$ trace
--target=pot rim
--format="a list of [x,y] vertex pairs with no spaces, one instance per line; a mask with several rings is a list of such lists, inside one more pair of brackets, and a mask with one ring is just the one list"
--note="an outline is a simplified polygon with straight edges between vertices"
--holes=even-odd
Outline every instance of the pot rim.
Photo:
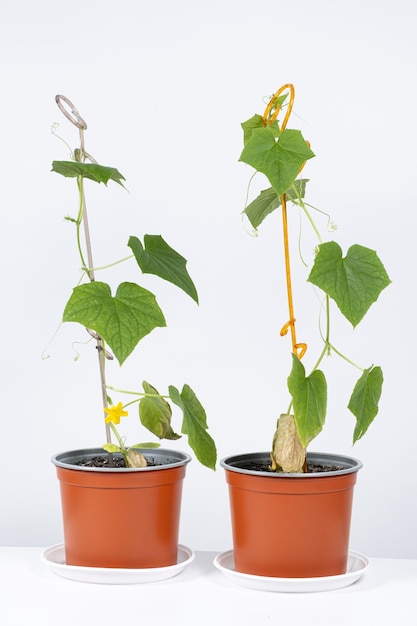
[[[186,452],[163,448],[137,448],[146,456],[159,457],[161,464],[142,468],[122,468],[100,467],[90,467],[80,466],[76,464],[76,459],[104,455],[108,455],[107,451],[100,447],[96,448],[89,448],[67,451],[56,454],[51,457],[51,461],[55,466],[78,471],[110,473],[130,473],[160,471],[187,465],[193,458]],[[121,453],[115,453],[114,456],[120,457]]]
[[255,476],[272,478],[273,480],[280,479],[314,479],[338,476],[357,472],[362,468],[363,464],[360,460],[349,456],[330,453],[312,452],[307,452],[307,460],[329,464],[343,465],[343,469],[333,471],[304,473],[277,473],[251,470],[240,467],[240,464],[250,461],[256,461],[270,459],[270,452],[252,452],[254,453],[237,454],[224,457],[220,462],[221,467],[228,471]]

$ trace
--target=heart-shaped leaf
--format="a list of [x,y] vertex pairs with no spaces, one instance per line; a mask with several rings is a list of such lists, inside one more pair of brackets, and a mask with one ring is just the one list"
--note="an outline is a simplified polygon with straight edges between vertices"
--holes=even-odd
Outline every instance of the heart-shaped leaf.
[[144,392],[149,395],[144,396],[140,401],[139,406],[139,416],[142,424],[151,432],[161,439],[175,440],[181,437],[173,431],[171,424],[172,411],[170,406],[166,400],[161,396],[155,388],[144,380],[143,385]]
[[173,386],[169,386],[169,395],[173,403],[180,407],[183,412],[182,433],[188,435],[188,442],[200,462],[211,469],[215,469],[217,455],[215,444],[213,440],[207,431],[207,423],[205,411],[192,389],[188,385],[184,385],[181,393]]
[[354,432],[353,444],[364,435],[378,412],[378,404],[382,393],[383,375],[381,368],[378,366],[373,366],[365,370],[357,382],[352,393],[348,406],[349,410],[356,416],[356,424]]
[[312,158],[314,155],[299,130],[284,129],[276,140],[276,130],[271,126],[254,128],[240,156],[240,160],[250,165],[267,176],[270,183],[276,192],[278,196],[282,196],[292,185],[306,160]]
[[115,168],[92,163],[82,163],[74,161],[53,161],[52,166],[52,171],[60,174],[66,177],[74,178],[77,177],[87,178],[98,183],[103,183],[107,185],[108,181],[112,180],[118,184],[124,186],[121,181],[125,179],[121,173]]
[[187,260],[183,257],[167,244],[161,236],[157,235],[144,235],[144,247],[137,237],[132,236],[129,238],[128,245],[132,250],[139,266],[143,273],[148,273],[156,275],[172,283],[179,287],[189,295],[192,299],[198,303],[198,297],[196,289],[192,280],[186,268]]
[[81,285],[75,288],[64,310],[63,322],[77,322],[99,334],[109,346],[121,365],[136,346],[141,339],[157,327],[162,327],[166,325],[164,316],[156,301],[155,296],[150,292],[136,284],[125,282],[120,284],[114,297],[112,296],[110,287],[105,283],[96,281]]
[[293,400],[294,417],[302,445],[305,448],[321,431],[324,425],[326,415],[327,403],[327,385],[325,377],[322,371],[318,370],[313,371],[308,378],[305,374],[305,368],[297,356],[293,354],[292,357],[293,362],[291,372],[288,378],[288,388]]
[[375,251],[357,244],[350,247],[345,258],[342,257],[342,250],[335,241],[321,244],[308,280],[319,287],[335,301],[343,315],[351,322],[354,327],[361,321],[370,307],[377,299],[384,288],[388,286],[391,282],[383,265]]

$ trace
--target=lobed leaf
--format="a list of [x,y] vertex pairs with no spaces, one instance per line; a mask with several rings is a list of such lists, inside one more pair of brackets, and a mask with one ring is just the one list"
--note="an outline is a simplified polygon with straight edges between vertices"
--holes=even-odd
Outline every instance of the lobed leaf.
[[63,322],[77,322],[99,334],[109,346],[121,365],[131,353],[141,339],[157,327],[162,327],[166,325],[164,316],[156,301],[155,296],[150,292],[136,284],[125,282],[120,284],[113,298],[110,288],[106,283],[95,281],[76,287],[66,305],[63,316]]
[[315,156],[299,130],[286,129],[280,133],[276,140],[276,131],[272,125],[253,129],[250,136],[245,145],[239,160],[245,162],[266,175],[269,181],[279,197],[283,195],[292,185],[305,161]]
[[363,318],[372,304],[376,301],[380,294],[391,282],[383,265],[375,251],[357,244],[350,247],[345,258],[342,258],[342,250],[335,241],[321,244],[308,280],[319,287],[335,301],[343,315],[355,327]]
[[142,383],[145,394],[150,394],[143,397],[139,403],[139,416],[142,424],[151,432],[161,439],[175,440],[181,437],[173,431],[171,424],[172,410],[168,403],[158,392],[155,388],[145,381]]
[[378,412],[378,404],[382,393],[383,375],[381,368],[378,366],[372,366],[366,369],[358,380],[352,393],[348,406],[349,410],[356,416],[356,424],[353,439],[353,443],[360,439],[366,432]]
[[293,401],[294,417],[301,443],[304,448],[320,433],[324,425],[326,415],[327,401],[327,385],[325,377],[322,371],[318,370],[313,371],[309,377],[305,377],[305,368],[297,356],[293,353],[292,358],[292,369],[288,378],[288,387]]
[[82,163],[75,161],[53,161],[52,166],[52,171],[71,178],[80,177],[89,179],[99,183],[104,183],[107,187],[107,183],[111,180],[124,187],[122,180],[125,181],[125,179],[121,173],[115,168],[92,163]]
[[131,249],[142,272],[156,275],[166,280],[179,287],[195,301],[198,303],[198,297],[196,289],[192,280],[186,268],[187,260],[167,244],[161,236],[157,235],[144,235],[144,247],[137,237],[132,236],[129,238],[128,245]]
[[207,431],[207,423],[205,411],[194,392],[188,385],[184,385],[181,393],[173,386],[169,386],[169,395],[173,403],[180,407],[183,413],[182,433],[188,435],[188,443],[196,455],[197,459],[204,465],[215,470],[217,455],[215,443]]

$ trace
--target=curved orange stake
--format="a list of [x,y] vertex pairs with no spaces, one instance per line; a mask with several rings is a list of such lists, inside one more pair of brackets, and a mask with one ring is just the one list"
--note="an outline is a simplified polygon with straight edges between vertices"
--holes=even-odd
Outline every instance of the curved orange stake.
[[284,130],[289,118],[292,111],[295,94],[294,86],[291,84],[285,84],[273,95],[265,110],[263,117],[263,121],[264,125],[270,124],[275,121],[281,109],[281,105],[278,104],[273,114],[270,117],[269,115],[275,103],[281,94],[287,89],[290,91],[290,98],[285,116],[283,121],[281,125],[281,130]]
[[[295,325],[295,321],[292,290],[291,275],[290,258],[288,238],[288,228],[286,202],[286,197],[284,193],[281,199],[284,243],[285,264],[289,315],[289,321],[281,328],[280,335],[282,336],[286,335],[289,329],[291,331],[292,349],[293,353],[300,359],[303,357],[307,349],[307,344],[303,343],[297,343]],[[273,95],[265,110],[263,117],[263,124],[267,126],[275,121],[281,109],[279,102],[271,115],[271,112],[279,97],[285,90],[289,90],[290,97],[287,109],[282,123],[280,127],[281,132],[285,129],[293,107],[295,92],[293,84],[285,84]],[[300,171],[304,168],[304,163]]]

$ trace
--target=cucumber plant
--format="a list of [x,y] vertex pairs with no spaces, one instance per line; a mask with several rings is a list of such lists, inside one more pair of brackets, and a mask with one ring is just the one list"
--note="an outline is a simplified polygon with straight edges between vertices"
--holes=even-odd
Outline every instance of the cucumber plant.
[[[282,336],[290,332],[292,348],[290,372],[287,381],[290,400],[288,409],[278,420],[272,443],[271,458],[271,469],[275,471],[294,472],[307,471],[306,454],[307,446],[323,430],[327,408],[327,379],[321,367],[326,357],[335,354],[359,369],[360,374],[347,403],[356,420],[353,436],[354,443],[366,433],[377,413],[383,382],[382,367],[373,364],[364,368],[357,365],[336,347],[330,334],[330,320],[335,307],[355,328],[391,281],[384,266],[375,251],[355,243],[344,253],[336,241],[324,241],[313,218],[314,207],[305,200],[309,180],[301,176],[305,163],[315,156],[308,141],[305,140],[300,130],[286,128],[293,107],[295,91],[293,84],[285,84],[274,94],[262,115],[257,114],[242,124],[244,145],[239,159],[267,177],[269,186],[244,208],[244,213],[255,231],[273,211],[280,209],[282,216],[285,270],[289,318],[280,331]],[[320,330],[322,349],[308,375],[302,361],[308,345],[297,341],[292,286],[287,204],[298,207],[317,237],[317,244],[307,280],[321,292],[324,323]]]
[[[124,281],[114,289],[106,282],[96,278],[108,269],[118,263],[133,261],[139,272],[153,274],[177,286],[198,304],[197,291],[186,267],[187,260],[172,248],[160,235],[128,236],[126,256],[103,267],[94,267],[85,191],[85,180],[106,185],[111,181],[124,188],[125,178],[116,168],[100,165],[85,149],[85,133],[87,125],[71,101],[64,96],[56,96],[56,102],[61,111],[79,131],[79,147],[70,152],[71,160],[53,162],[52,171],[68,178],[75,179],[78,191],[78,205],[75,217],[65,218],[75,226],[75,239],[82,272],[81,280],[73,289],[64,309],[63,322],[75,322],[86,328],[97,349],[100,378],[102,405],[98,412],[105,424],[106,440],[102,447],[109,453],[110,465],[113,453],[121,453],[127,467],[144,467],[147,462],[140,449],[159,446],[158,442],[142,442],[127,446],[117,427],[122,417],[128,416],[128,408],[137,407],[140,423],[158,439],[176,440],[182,436],[174,430],[171,421],[173,404],[182,412],[181,433],[187,435],[189,444],[199,461],[214,470],[216,462],[216,446],[208,430],[205,410],[190,386],[186,384],[180,390],[171,384],[165,394],[160,394],[155,387],[145,380],[140,390],[116,389],[107,383],[106,362],[116,359],[121,366],[134,351],[140,341],[156,328],[166,326],[165,317],[153,293],[135,282]],[[115,234],[119,232],[116,212],[108,238],[110,251],[114,246]],[[109,393],[128,398],[126,402],[112,400]]]

